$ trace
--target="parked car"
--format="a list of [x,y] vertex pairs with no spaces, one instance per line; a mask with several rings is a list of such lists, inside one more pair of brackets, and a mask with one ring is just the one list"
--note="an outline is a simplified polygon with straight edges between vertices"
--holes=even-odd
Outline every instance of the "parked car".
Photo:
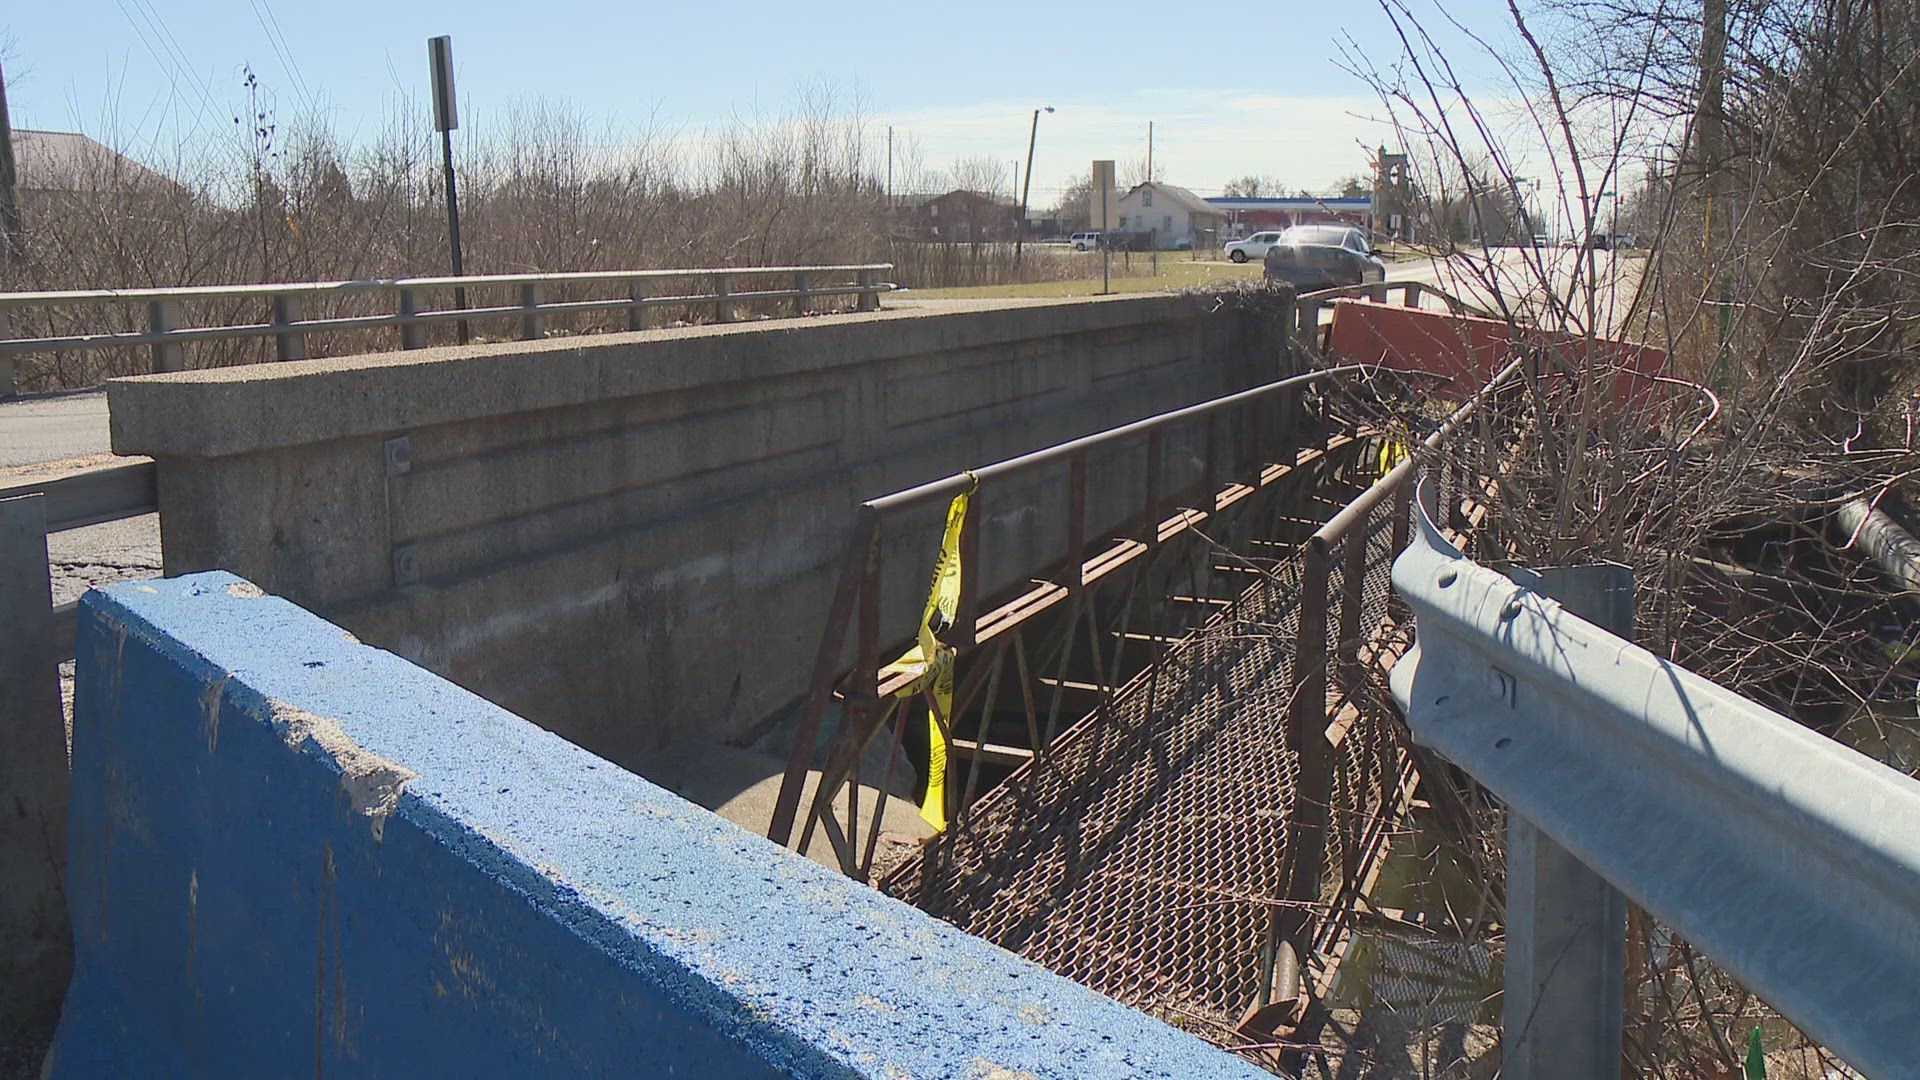
[[1243,239],[1230,242],[1224,245],[1224,253],[1233,263],[1244,263],[1254,258],[1263,258],[1282,235],[1280,231],[1266,231],[1253,234]]
[[[1589,236],[1584,246],[1603,251],[1609,250],[1611,246],[1608,236],[1602,233],[1594,233]],[[1577,237],[1569,235],[1562,238],[1558,245],[1563,248],[1579,248],[1583,246]]]
[[1070,236],[1069,241],[1074,251],[1086,251],[1098,248],[1101,244],[1102,234],[1098,232],[1076,232]]
[[1387,279],[1385,263],[1373,254],[1362,230],[1350,227],[1321,225],[1317,226],[1297,226],[1282,232],[1264,253],[1264,278],[1270,281],[1287,281],[1302,290],[1383,282]]

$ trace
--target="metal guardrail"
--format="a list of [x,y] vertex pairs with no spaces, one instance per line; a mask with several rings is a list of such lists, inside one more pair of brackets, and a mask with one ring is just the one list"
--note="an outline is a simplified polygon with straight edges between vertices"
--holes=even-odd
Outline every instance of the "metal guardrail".
[[[1509,878],[1519,857],[1539,859],[1527,869],[1533,901],[1517,915],[1509,895],[1508,992],[1541,1006],[1507,1014],[1504,1044],[1554,1046],[1554,1067],[1510,1075],[1618,1076],[1621,979],[1610,971],[1624,932],[1624,908],[1580,882],[1592,874],[1687,938],[1811,1037],[1869,1076],[1920,1077],[1920,783],[1758,704],[1639,648],[1453,549],[1423,514],[1417,538],[1394,565],[1393,584],[1416,615],[1416,642],[1389,678],[1417,742],[1434,748],[1487,787],[1542,838],[1532,853],[1509,846]],[[1532,981],[1515,988],[1516,949]],[[1592,1031],[1597,1018],[1610,1017],[1611,1033]],[[1582,935],[1567,931],[1578,923],[1601,924]],[[1556,956],[1541,947],[1557,933]],[[1552,866],[1554,845],[1568,854]]]
[[[895,287],[879,279],[893,264],[639,270],[432,277],[168,288],[0,293],[0,397],[12,391],[12,356],[23,353],[150,346],[153,372],[182,370],[187,342],[274,337],[278,360],[306,359],[309,332],[397,328],[402,349],[424,348],[430,323],[482,319],[519,319],[521,340],[545,338],[548,314],[624,309],[629,330],[645,329],[649,308],[712,304],[716,323],[734,321],[737,303],[789,301],[793,315],[806,314],[815,298],[852,295],[861,311],[877,310],[879,295]],[[23,308],[54,306],[104,306],[141,303],[147,308],[147,330],[15,339],[10,333],[11,313]],[[254,324],[185,327],[181,305],[184,300],[261,300],[268,320]],[[372,294],[394,296],[396,310],[387,314],[309,319],[302,316],[303,299]],[[427,308],[422,294],[489,287],[518,289],[517,304],[477,307]],[[613,298],[557,301],[543,300],[543,289],[594,284],[622,284],[625,295]],[[707,291],[661,293],[659,282],[704,281]],[[782,278],[786,287],[737,291],[733,285],[743,279],[756,283]]]
[[[96,467],[85,467],[0,488],[0,563],[35,563],[46,567],[48,558],[46,538],[49,534],[157,512],[157,467],[151,459],[135,458]],[[24,586],[19,595],[0,595],[0,606],[21,614],[43,609],[46,613],[42,631],[32,629],[36,620],[22,616],[0,642],[0,650],[22,650],[35,655],[50,655],[57,661],[73,660],[77,609],[76,601],[50,606],[44,576]]]

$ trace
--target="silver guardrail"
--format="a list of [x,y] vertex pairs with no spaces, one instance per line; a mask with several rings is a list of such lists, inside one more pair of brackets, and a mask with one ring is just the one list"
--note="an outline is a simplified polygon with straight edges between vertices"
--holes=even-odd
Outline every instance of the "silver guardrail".
[[[1439,752],[1501,798],[1525,835],[1540,834],[1518,851],[1509,837],[1509,878],[1524,857],[1522,911],[1509,882],[1505,1034],[1510,1077],[1620,1075],[1620,979],[1615,962],[1626,906],[1606,894],[1608,885],[1690,941],[1811,1037],[1871,1077],[1920,1077],[1920,782],[1575,616],[1567,607],[1468,559],[1445,540],[1423,510],[1417,536],[1393,566],[1393,585],[1416,616],[1416,644],[1391,671],[1390,685],[1417,742]],[[1620,624],[1618,585],[1612,598],[1588,587],[1599,620]],[[1522,1044],[1559,1052],[1551,1063],[1529,1068]]]
[[150,458],[132,457],[101,463],[88,461],[72,468],[55,463],[32,477],[0,485],[0,565],[19,567],[21,573],[0,573],[0,606],[10,617],[0,619],[0,654],[49,655],[57,662],[74,659],[77,601],[49,606],[48,535],[157,512],[157,466]]
[[[789,301],[793,315],[806,314],[817,297],[855,296],[858,311],[876,310],[879,296],[896,286],[880,278],[893,264],[870,264],[566,272],[273,283],[268,284],[0,293],[0,398],[13,392],[12,356],[23,353],[147,346],[151,348],[153,372],[180,370],[186,365],[182,346],[190,342],[273,337],[278,360],[305,359],[310,332],[397,328],[402,349],[424,348],[429,323],[486,319],[518,319],[520,339],[545,338],[547,316],[557,313],[625,310],[628,330],[645,329],[648,308],[711,305],[715,322],[733,322],[737,303]],[[145,305],[146,330],[31,337],[10,333],[17,310],[38,307],[107,306],[125,304]],[[193,327],[185,325],[182,303],[189,300],[260,300],[267,322]],[[309,319],[302,314],[305,299],[370,294],[393,296],[394,312]],[[559,301],[545,300],[543,289],[596,285],[619,285],[622,296]],[[517,289],[517,304],[467,306],[465,289]],[[453,291],[454,307],[426,307],[423,297]]]

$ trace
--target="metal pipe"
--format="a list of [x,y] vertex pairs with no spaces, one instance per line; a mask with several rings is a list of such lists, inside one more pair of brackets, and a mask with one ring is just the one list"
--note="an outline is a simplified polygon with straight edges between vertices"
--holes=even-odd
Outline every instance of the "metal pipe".
[[1920,540],[1911,535],[1892,518],[1864,497],[1855,497],[1840,504],[1833,513],[1836,526],[1848,536],[1846,547],[1858,547],[1874,562],[1892,585],[1906,593],[1920,595]]

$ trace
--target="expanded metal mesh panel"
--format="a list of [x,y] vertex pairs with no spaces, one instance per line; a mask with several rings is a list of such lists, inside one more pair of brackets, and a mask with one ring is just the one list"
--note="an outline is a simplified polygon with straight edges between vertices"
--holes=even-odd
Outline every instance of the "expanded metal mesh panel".
[[1053,751],[979,802],[945,839],[882,883],[886,891],[1078,981],[1176,1023],[1231,1028],[1255,993],[1271,900],[1282,897],[1297,760],[1284,744],[1292,643],[1298,624],[1297,589],[1258,587],[1118,693],[1109,706],[1062,734]]
[[[1225,1043],[1256,998],[1274,902],[1285,897],[1297,830],[1299,759],[1288,747],[1286,733],[1302,615],[1301,558],[1296,555],[1116,693],[1109,705],[1064,732],[1050,750],[982,799],[943,836],[896,869],[880,887],[908,902],[1117,999]],[[1333,721],[1350,700],[1356,707],[1325,759],[1330,784],[1323,897],[1351,883],[1397,789],[1404,756],[1372,658],[1391,607],[1390,573],[1398,503],[1388,498],[1331,549],[1324,602],[1303,608],[1325,618],[1326,717]],[[1348,594],[1347,543],[1364,557]]]
[[1351,973],[1359,977],[1346,989],[1356,1007],[1391,1010],[1411,1030],[1430,1029],[1444,1024],[1496,1021],[1499,974],[1493,949],[1485,944],[1408,931],[1374,927],[1364,932],[1355,948]]

